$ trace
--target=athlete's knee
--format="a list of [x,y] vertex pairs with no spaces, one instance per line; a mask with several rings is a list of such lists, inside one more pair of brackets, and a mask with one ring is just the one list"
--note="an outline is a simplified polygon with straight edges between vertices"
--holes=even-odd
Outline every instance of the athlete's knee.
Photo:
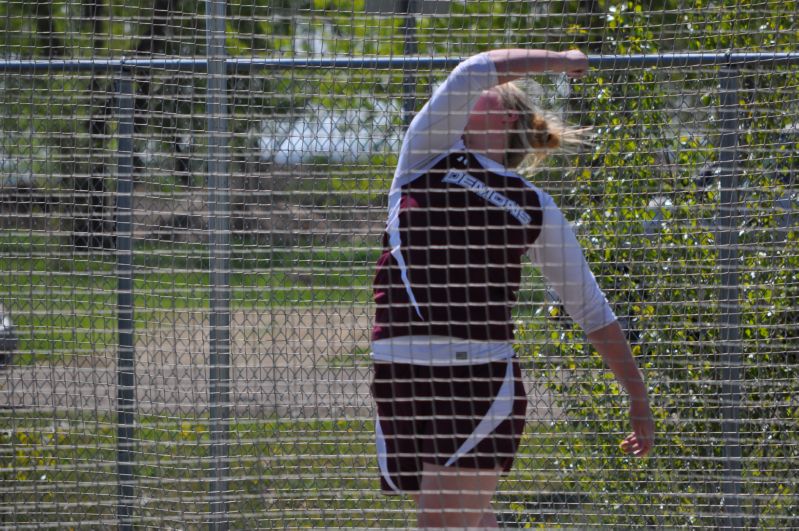
[[501,469],[469,469],[432,465],[425,463],[420,492],[416,499],[418,511],[418,523],[420,527],[477,527],[483,522],[493,520],[492,500]]

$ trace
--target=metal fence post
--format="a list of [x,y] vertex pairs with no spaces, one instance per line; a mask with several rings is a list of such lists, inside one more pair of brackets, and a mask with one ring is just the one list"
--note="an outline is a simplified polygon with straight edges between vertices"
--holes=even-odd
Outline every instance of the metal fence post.
[[134,487],[133,462],[135,397],[135,364],[133,296],[132,239],[132,198],[133,194],[132,167],[134,115],[133,81],[130,72],[123,69],[116,81],[118,124],[116,226],[117,290],[117,322],[118,339],[117,362],[117,473],[118,492],[117,507],[118,528],[123,531],[132,530]]
[[721,280],[719,290],[720,326],[720,345],[719,368],[722,432],[724,444],[724,472],[722,486],[722,508],[725,514],[721,527],[727,529],[743,529],[741,502],[742,470],[739,430],[741,387],[743,375],[740,329],[738,230],[740,211],[738,189],[739,184],[737,163],[738,159],[739,72],[737,68],[728,65],[720,70],[720,108],[721,130],[719,162],[721,166],[720,183],[721,187],[719,224],[717,240],[719,252],[718,258]]
[[230,371],[230,228],[229,224],[230,212],[229,180],[227,174],[227,128],[225,24],[226,4],[224,0],[206,0],[206,28],[208,72],[208,83],[206,104],[208,149],[207,154],[207,177],[209,210],[210,289],[210,353],[209,358],[210,454],[212,465],[209,489],[210,507],[209,529],[219,531],[228,529],[229,523],[228,507],[229,457]]

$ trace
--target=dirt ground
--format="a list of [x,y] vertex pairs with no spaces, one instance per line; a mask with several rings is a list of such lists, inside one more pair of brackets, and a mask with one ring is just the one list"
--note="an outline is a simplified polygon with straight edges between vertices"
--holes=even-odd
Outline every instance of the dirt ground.
[[[370,308],[366,306],[273,308],[268,310],[236,311],[231,314],[230,403],[233,413],[240,417],[272,415],[293,418],[372,418],[373,412],[368,386],[371,376],[369,365]],[[189,413],[202,416],[209,411],[210,329],[207,315],[194,311],[183,311],[149,325],[136,333],[136,391],[138,411],[143,414]],[[71,356],[66,363],[26,366],[11,366],[0,372],[0,409],[16,409],[105,412],[113,411],[117,397],[115,352],[111,349],[91,356]],[[528,380],[531,417],[538,418],[552,416],[553,403],[548,393]]]
[[[294,308],[276,307],[266,310],[236,311],[231,313],[231,365],[235,367],[268,367],[317,368],[329,365],[337,360],[349,358],[353,364],[356,360],[353,353],[360,352],[362,365],[368,361],[370,318],[368,306],[350,306],[344,307],[320,306],[316,308]],[[207,314],[186,311],[177,313],[167,322],[154,323],[137,334],[137,361],[144,364],[162,366],[179,366],[205,363],[210,353],[210,327]]]
[[[366,307],[273,308],[268,311],[238,311],[231,314],[230,370],[232,407],[241,414],[288,413],[299,415],[319,414],[340,416],[368,409],[368,346],[369,318]],[[139,411],[193,411],[199,414],[208,409],[210,339],[209,315],[185,310],[136,332],[136,379]],[[110,410],[116,402],[116,366],[114,349],[65,358],[65,363],[25,366],[11,366],[0,372],[0,408],[50,410]]]

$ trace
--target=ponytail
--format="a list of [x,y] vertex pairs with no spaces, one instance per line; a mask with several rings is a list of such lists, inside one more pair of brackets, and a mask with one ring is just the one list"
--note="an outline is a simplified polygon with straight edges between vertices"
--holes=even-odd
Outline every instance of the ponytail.
[[589,143],[588,128],[577,128],[565,125],[561,120],[536,108],[527,94],[512,82],[494,87],[506,109],[518,113],[519,118],[516,122],[516,128],[509,133],[508,149],[505,166],[527,172],[534,170],[547,156],[556,151],[574,152],[579,147]]

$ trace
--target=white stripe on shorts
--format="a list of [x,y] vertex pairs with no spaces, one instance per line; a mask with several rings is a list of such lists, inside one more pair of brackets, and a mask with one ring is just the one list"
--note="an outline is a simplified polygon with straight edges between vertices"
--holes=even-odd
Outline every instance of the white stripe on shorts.
[[505,378],[499,390],[495,399],[483,418],[474,431],[455,453],[450,457],[444,466],[450,466],[459,458],[475,448],[478,444],[495,430],[499,424],[509,417],[512,412],[514,399],[513,364],[512,360],[508,360]]
[[392,480],[388,469],[387,456],[387,447],[380,421],[379,415],[375,419],[376,441],[376,446],[378,457],[378,463],[381,474],[390,488],[399,493],[402,492]]

